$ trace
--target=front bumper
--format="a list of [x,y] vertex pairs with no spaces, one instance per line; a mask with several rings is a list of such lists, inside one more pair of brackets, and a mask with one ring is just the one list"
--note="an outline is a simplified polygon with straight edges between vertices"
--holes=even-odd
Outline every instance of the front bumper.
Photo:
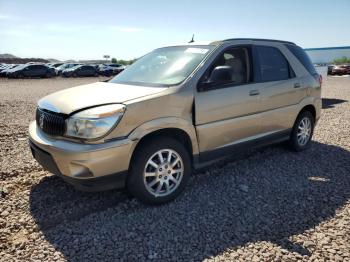
[[35,159],[47,170],[62,177],[66,181],[81,190],[98,191],[114,188],[120,188],[124,187],[128,169],[133,150],[136,146],[136,142],[126,138],[125,139],[97,144],[84,144],[63,140],[50,138],[39,129],[34,120],[29,127],[29,143]]

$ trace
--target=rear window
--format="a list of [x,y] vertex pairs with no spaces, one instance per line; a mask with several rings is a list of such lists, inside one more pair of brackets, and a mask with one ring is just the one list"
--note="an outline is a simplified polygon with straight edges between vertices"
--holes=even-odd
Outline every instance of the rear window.
[[286,59],[281,52],[277,49],[273,47],[263,46],[256,46],[260,67],[259,69],[262,82],[274,81],[285,80],[290,78],[290,70],[289,65]]
[[317,73],[311,61],[311,60],[304,50],[298,46],[294,45],[286,45],[286,46],[300,62],[310,74],[315,74]]

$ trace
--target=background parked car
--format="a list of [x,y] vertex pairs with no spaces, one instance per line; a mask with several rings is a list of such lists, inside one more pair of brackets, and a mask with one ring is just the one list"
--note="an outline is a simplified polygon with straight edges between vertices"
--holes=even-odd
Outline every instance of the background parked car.
[[342,65],[337,66],[339,65],[335,66],[334,66],[331,71],[331,75],[343,75],[348,74],[348,70],[346,66]]
[[106,63],[102,65],[108,66],[113,68],[113,73],[116,75],[123,71],[126,67],[124,65],[118,64],[109,63]]
[[327,74],[330,75],[332,74],[332,69],[336,66],[334,65],[328,65],[327,68]]
[[56,68],[64,64],[65,63],[47,63],[46,65],[50,67]]
[[9,70],[10,70],[16,67],[21,66],[21,64],[6,64],[8,65],[4,65],[1,69],[0,67],[0,77],[6,77]]
[[62,71],[62,76],[67,77],[73,77],[82,76],[86,77],[91,76],[98,76],[98,72],[94,66],[90,65],[78,65],[76,66]]
[[61,64],[63,65],[59,66],[55,69],[56,73],[56,75],[61,75],[64,70],[74,67],[78,65],[82,65],[79,63],[64,63],[66,64]]
[[115,68],[111,67],[107,65],[102,64],[97,67],[97,72],[98,70],[99,75],[105,76],[109,76],[108,77],[116,74],[115,72]]
[[346,69],[346,74],[350,74],[350,65],[343,65],[342,67]]
[[47,66],[43,64],[24,64],[7,71],[7,77],[11,78],[15,78],[36,77],[47,77],[47,78],[55,76],[55,74],[54,69]]

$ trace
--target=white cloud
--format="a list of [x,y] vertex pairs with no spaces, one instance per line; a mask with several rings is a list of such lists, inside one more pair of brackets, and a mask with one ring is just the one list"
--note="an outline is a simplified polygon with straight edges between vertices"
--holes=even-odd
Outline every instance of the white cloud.
[[10,21],[18,19],[17,18],[17,17],[10,15],[4,14],[0,14],[0,20],[6,21]]
[[124,32],[137,32],[144,31],[140,28],[130,27],[121,27],[120,26],[119,31]]
[[70,32],[88,30],[93,30],[94,28],[94,26],[80,25],[76,25],[58,24],[48,24],[41,27],[44,29],[55,32]]
[[8,36],[19,37],[32,37],[32,34],[27,31],[23,30],[9,29],[11,30],[4,30],[0,31],[0,35]]
[[64,33],[81,32],[111,32],[115,31],[124,32],[140,32],[144,30],[142,28],[125,26],[121,26],[99,25],[79,25],[57,24],[47,24],[41,26],[41,30],[47,30],[51,32],[60,32]]

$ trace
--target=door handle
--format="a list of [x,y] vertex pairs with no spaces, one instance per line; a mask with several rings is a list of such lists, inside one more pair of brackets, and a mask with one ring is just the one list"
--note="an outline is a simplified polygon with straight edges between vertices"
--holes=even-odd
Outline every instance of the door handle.
[[301,87],[300,83],[295,83],[294,86],[294,88],[300,88]]
[[255,96],[260,94],[259,90],[251,90],[249,93],[250,96]]

